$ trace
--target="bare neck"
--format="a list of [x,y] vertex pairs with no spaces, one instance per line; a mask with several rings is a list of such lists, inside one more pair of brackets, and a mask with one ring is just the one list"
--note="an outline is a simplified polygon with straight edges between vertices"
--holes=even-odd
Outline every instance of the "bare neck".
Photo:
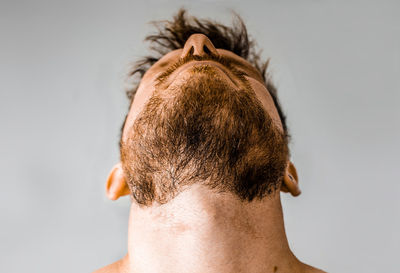
[[175,199],[164,205],[147,208],[141,208],[133,202],[131,207],[129,228],[128,255],[118,263],[119,272],[140,273],[186,272],[197,273],[212,273],[216,272],[233,273],[244,272],[248,273],[275,272],[307,272],[307,266],[298,261],[289,248],[284,229],[279,192],[258,202],[244,203],[230,194],[220,194],[212,193],[202,186],[194,186],[178,195]]

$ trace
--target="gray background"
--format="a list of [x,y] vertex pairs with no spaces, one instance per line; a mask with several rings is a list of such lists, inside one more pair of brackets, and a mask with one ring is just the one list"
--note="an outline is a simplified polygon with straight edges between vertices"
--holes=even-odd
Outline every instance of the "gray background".
[[302,261],[332,272],[399,272],[400,235],[398,169],[400,146],[400,80],[400,3],[395,1],[228,1],[1,1],[0,10],[0,95],[0,168],[1,173],[0,224],[0,272],[89,272],[121,258],[126,251],[129,198],[113,202],[106,200],[103,187],[109,170],[119,159],[118,146],[119,130],[128,106],[123,87],[128,64],[147,52],[143,39],[152,29],[148,20],[169,19],[182,5],[192,14],[230,23],[229,7],[235,9],[244,19],[252,36],[256,38],[265,58],[271,57],[271,68],[288,121],[293,139],[291,144],[293,160],[298,168],[303,194],[297,198],[282,196],[288,237],[293,251]]

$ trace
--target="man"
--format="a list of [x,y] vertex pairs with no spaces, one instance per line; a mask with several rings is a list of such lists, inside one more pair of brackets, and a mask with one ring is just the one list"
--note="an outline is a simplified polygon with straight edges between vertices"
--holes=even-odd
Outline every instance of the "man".
[[240,17],[231,28],[211,21],[187,17],[184,10],[180,10],[173,20],[159,23],[159,33],[146,37],[160,57],[148,57],[137,63],[130,76],[138,74],[142,77],[138,86],[129,90],[128,94],[132,101],[122,129],[120,144],[121,162],[114,166],[108,178],[106,188],[107,196],[113,200],[125,195],[131,195],[131,204],[128,237],[128,252],[124,258],[95,272],[157,273],[162,272],[218,273],[305,272],[323,272],[299,261],[290,250],[285,233],[279,191],[288,192],[295,196],[300,194],[296,170],[289,158],[288,134],[284,116],[278,102],[275,89],[266,72],[268,62],[262,65]]

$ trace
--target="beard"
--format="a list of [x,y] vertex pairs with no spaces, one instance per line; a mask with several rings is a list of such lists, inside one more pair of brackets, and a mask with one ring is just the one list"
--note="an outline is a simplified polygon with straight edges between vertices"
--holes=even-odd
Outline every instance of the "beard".
[[255,199],[261,199],[273,193],[280,187],[289,155],[287,137],[276,126],[244,77],[240,77],[242,88],[234,88],[211,67],[203,66],[192,69],[192,75],[189,80],[164,88],[158,86],[137,118],[131,128],[127,128],[127,137],[121,144],[121,160],[125,175],[133,197],[139,205],[149,206],[154,202],[161,204],[167,203],[186,188],[198,183],[206,186],[214,192],[230,192],[242,200],[250,202]]

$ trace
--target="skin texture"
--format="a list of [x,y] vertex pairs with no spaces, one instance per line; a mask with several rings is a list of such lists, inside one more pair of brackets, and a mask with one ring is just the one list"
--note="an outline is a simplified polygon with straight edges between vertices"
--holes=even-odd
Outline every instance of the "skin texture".
[[[165,205],[154,204],[148,207],[141,206],[132,200],[130,214],[128,233],[128,250],[125,258],[94,272],[124,272],[128,273],[161,272],[219,272],[234,273],[245,272],[249,273],[274,272],[323,272],[299,261],[290,250],[285,232],[279,190],[263,199],[245,203],[230,193],[214,193],[204,186],[195,184],[189,187]],[[134,100],[131,105],[122,136],[122,140],[126,140],[126,128],[131,128],[135,120],[155,90],[157,77],[167,70],[170,65],[190,54],[202,56],[204,54],[217,54],[232,58],[237,69],[245,71],[248,82],[278,130],[283,130],[277,110],[260,74],[250,63],[229,51],[215,48],[210,40],[204,34],[193,34],[187,41],[183,49],[174,50],[164,56],[148,70],[142,79]],[[211,67],[218,76],[234,89],[239,89],[240,84],[232,73],[222,65],[213,61],[191,61],[172,72],[162,83],[162,87],[177,86],[196,77],[195,68]],[[117,163],[113,168],[107,180],[106,187],[107,196],[112,200],[130,194],[121,163]],[[299,195],[298,177],[294,164],[288,161],[286,171],[281,188],[281,192],[289,192],[294,196]]]

